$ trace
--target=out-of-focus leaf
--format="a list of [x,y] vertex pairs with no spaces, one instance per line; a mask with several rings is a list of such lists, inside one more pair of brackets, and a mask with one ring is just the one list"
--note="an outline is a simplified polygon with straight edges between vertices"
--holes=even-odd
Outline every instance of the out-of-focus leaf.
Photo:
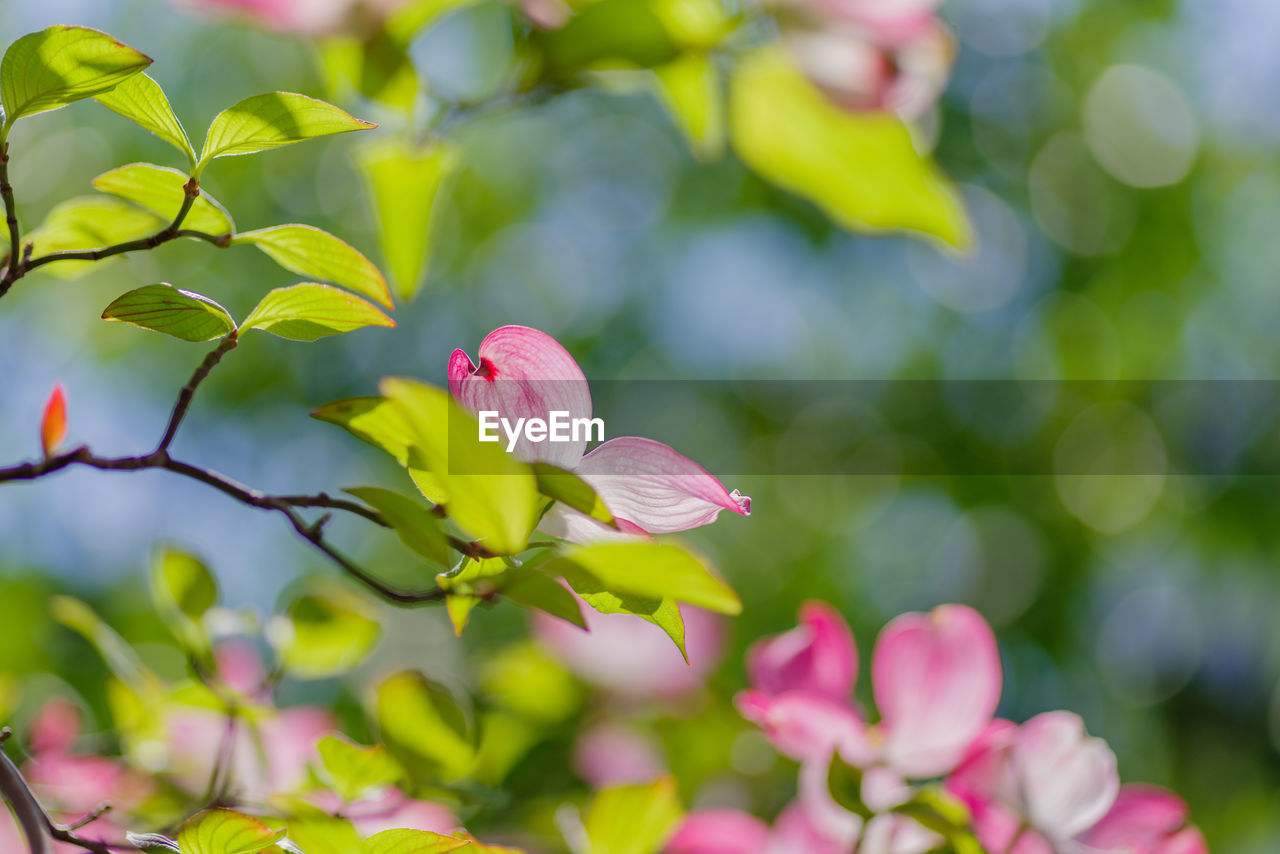
[[252,153],[328,135],[374,128],[376,124],[357,119],[336,106],[301,94],[285,92],[272,92],[249,97],[218,114],[210,125],[197,166],[197,173],[214,158]]
[[439,482],[448,496],[448,514],[459,526],[478,539],[485,548],[497,554],[513,554],[524,549],[535,522],[540,499],[532,469],[503,451],[497,444],[479,442],[477,421],[455,404],[447,392],[418,381],[392,378],[383,380],[380,389],[384,396],[398,406],[414,430],[414,449],[422,455],[426,468]]
[[336,736],[326,736],[317,743],[316,749],[320,756],[325,771],[333,785],[334,790],[345,802],[357,801],[372,789],[393,784],[403,775],[403,771],[396,760],[381,745],[367,746],[355,744],[344,737]]
[[388,308],[392,305],[386,282],[380,271],[357,250],[335,236],[315,227],[299,224],[286,224],[238,234],[231,240],[233,244],[253,244],[285,269],[297,274],[333,283],[369,297]]
[[371,326],[395,327],[394,321],[380,310],[366,301],[331,286],[317,283],[304,283],[271,290],[242,323],[240,329],[258,329],[286,339],[301,341],[310,341]]
[[55,385],[47,401],[43,411],[40,426],[40,434],[42,449],[45,457],[52,457],[65,438],[67,427],[67,411],[65,395],[61,385]]
[[625,786],[607,789],[597,794],[585,811],[583,825],[590,845],[589,854],[656,854],[674,831],[683,813],[677,796],[674,778],[665,777],[648,784]]
[[535,641],[526,639],[509,645],[486,657],[480,675],[480,683],[488,699],[504,708],[531,719],[551,723],[565,720],[582,704],[583,692],[578,682]]
[[228,809],[212,809],[198,813],[186,822],[178,834],[177,841],[182,854],[255,854],[273,846],[286,834],[284,830],[273,831],[253,818]]
[[79,633],[97,649],[113,673],[123,682],[138,691],[155,679],[138,657],[136,651],[122,638],[89,606],[82,601],[68,596],[55,596],[49,604],[54,620]]
[[467,841],[426,831],[401,828],[383,830],[364,841],[364,854],[445,854],[468,845]]
[[455,779],[466,772],[474,760],[474,747],[465,716],[451,695],[441,686],[412,671],[406,671],[388,678],[377,690],[376,715],[383,742],[392,753],[410,770],[434,772],[447,780]]
[[768,180],[815,203],[842,226],[858,231],[907,230],[935,236],[955,248],[964,249],[971,243],[970,229],[957,192],[929,158],[917,153],[908,128],[896,117],[883,113],[854,113],[837,108],[793,65],[784,47],[762,47],[740,59],[733,70],[730,89],[730,134],[734,149],[746,164]]
[[653,67],[670,61],[677,55],[677,45],[651,0],[600,0],[583,7],[561,28],[536,34],[535,39],[542,47],[547,72],[551,77],[564,78],[583,70],[605,67]]
[[335,590],[324,594],[305,594],[292,602],[285,615],[272,618],[267,627],[268,638],[276,650],[282,664],[294,677],[306,679],[326,678],[344,673],[355,667],[372,651],[380,635],[379,623],[365,614],[360,602],[353,594]]
[[420,502],[390,490],[374,487],[358,487],[345,490],[376,509],[394,529],[406,546],[435,563],[445,566],[451,566],[457,556],[449,544],[439,518]]
[[[158,215],[169,223],[175,218],[185,198],[185,186],[189,178],[178,170],[147,163],[133,163],[111,170],[96,177],[92,182],[95,189],[130,201]],[[231,234],[236,230],[229,213],[216,199],[201,190],[183,221],[182,227],[217,235]]]
[[341,426],[358,438],[394,457],[402,466],[409,463],[409,448],[414,438],[413,429],[406,416],[402,414],[399,408],[384,398],[371,396],[340,400],[317,408],[310,414],[314,418]]
[[288,839],[306,854],[360,854],[363,850],[364,844],[352,823],[345,819],[317,812],[313,813],[309,812],[288,823]]
[[741,603],[736,593],[713,573],[699,558],[683,548],[672,544],[639,541],[635,542],[614,542],[572,547],[545,567],[545,571],[554,574],[580,569],[597,579],[607,590],[617,593],[627,593],[651,599],[672,599],[725,614],[740,614]]
[[95,96],[95,100],[112,111],[134,122],[179,150],[188,158],[190,165],[194,167],[196,160],[195,152],[181,123],[173,112],[171,105],[159,84],[143,72],[128,78],[110,90]]
[[379,140],[360,149],[358,162],[372,201],[378,223],[380,246],[397,295],[403,300],[410,300],[420,288],[429,264],[432,222],[442,184],[459,165],[459,157],[454,149],[438,142],[415,147],[398,138]]
[[865,819],[870,819],[874,814],[866,805],[862,797],[863,774],[862,770],[846,762],[837,751],[832,757],[828,767],[827,784],[830,795],[835,802],[848,811]]
[[705,160],[718,159],[723,153],[726,140],[726,124],[723,93],[719,70],[711,56],[699,53],[687,53],[667,64],[655,69],[658,91],[662,101],[698,157]]
[[[87,196],[70,199],[55,206],[41,225],[25,237],[33,246],[33,256],[38,257],[57,252],[100,249],[118,243],[139,238],[156,232],[167,224],[160,217],[120,200],[98,196]],[[101,262],[85,261],[61,261],[42,268],[56,275],[74,276]]]
[[71,26],[53,26],[24,36],[9,45],[0,64],[0,97],[3,101],[5,120],[0,132],[0,138],[7,136],[8,130],[18,118],[54,109],[107,91],[150,65],[151,59],[107,34],[90,28]]
[[347,100],[357,93],[406,115],[411,115],[422,86],[405,45],[397,42],[382,30],[365,39],[341,33],[323,38],[317,44],[321,65],[324,70],[329,91],[336,100]]
[[733,31],[736,22],[731,18],[721,0],[649,0],[657,16],[662,22],[667,32],[675,43],[693,53],[706,51],[715,48]]
[[102,313],[103,320],[121,322],[164,333],[188,342],[202,342],[222,337],[235,330],[235,323],[226,310],[216,302],[199,294],[178,289],[167,283],[158,283],[130,291],[113,300]]
[[671,638],[684,658],[688,661],[685,639],[685,626],[682,614],[674,598],[648,598],[610,590],[591,574],[562,564],[558,568],[576,593],[595,610],[604,614],[624,613],[640,617],[658,626]]
[[194,556],[171,547],[161,547],[153,558],[151,570],[151,590],[153,600],[160,614],[169,620],[177,635],[191,646],[201,645],[202,635],[199,624],[206,612],[217,603],[218,595],[217,583],[205,565]]
[[501,594],[522,606],[540,610],[585,629],[586,624],[577,601],[565,588],[549,577],[536,570],[514,570],[501,586]]
[[460,637],[468,624],[471,612],[481,601],[481,597],[467,593],[449,593],[445,598],[446,611],[456,636]]
[[508,847],[483,844],[466,832],[459,832],[456,837],[468,843],[467,847],[457,849],[464,854],[525,854],[524,850]]
[[537,486],[540,493],[564,504],[610,526],[615,525],[612,515],[603,502],[589,485],[579,477],[571,472],[546,463],[537,462],[532,465],[537,481]]

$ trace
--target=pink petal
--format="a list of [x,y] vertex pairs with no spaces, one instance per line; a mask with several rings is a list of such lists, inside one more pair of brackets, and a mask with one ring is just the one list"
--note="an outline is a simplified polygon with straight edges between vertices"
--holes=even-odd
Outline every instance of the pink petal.
[[686,815],[676,833],[664,850],[666,854],[761,854],[768,842],[770,831],[765,823],[749,814],[727,809],[709,809],[692,812]]
[[267,769],[266,780],[258,780],[268,784],[272,793],[290,793],[308,780],[308,765],[316,756],[315,745],[324,736],[332,732],[335,725],[332,715],[325,709],[317,706],[298,706],[280,710],[276,716],[265,721],[259,728]]
[[1022,806],[1021,813],[1029,823],[1053,840],[1066,840],[1090,828],[1104,817],[1116,799],[1119,785],[1114,754],[1102,739],[1086,736],[1083,722],[1077,715],[1066,712],[1049,712],[1034,717],[1019,728],[1012,748],[1011,759],[1021,792]]
[[753,689],[771,696],[798,689],[825,695],[839,701],[848,700],[857,679],[858,657],[853,635],[841,615],[825,603],[809,602],[801,607],[798,628],[757,643],[747,653],[747,668]]
[[651,782],[660,776],[666,769],[661,753],[651,741],[635,731],[620,724],[605,723],[597,726],[580,737],[574,747],[573,764],[578,774],[596,789]]
[[932,23],[934,14],[941,0],[812,0],[811,4],[814,11],[838,17],[868,30],[868,37],[885,44],[897,44],[910,39]]
[[668,533],[686,530],[712,523],[723,509],[746,516],[750,514],[750,499],[736,492],[729,492],[718,480],[692,461],[662,443],[638,437],[619,437],[603,443],[584,457],[573,470],[595,490],[614,516],[631,523],[650,533]]
[[251,696],[259,692],[264,684],[266,676],[261,657],[256,649],[248,642],[241,638],[231,638],[219,644],[214,652],[219,680],[232,689],[243,696]]
[[856,839],[856,831],[852,837],[832,837],[822,829],[802,803],[795,802],[784,809],[775,822],[773,839],[766,851],[770,854],[850,854]]
[[[572,356],[552,337],[540,331],[522,326],[504,326],[491,332],[480,344],[477,367],[462,349],[453,351],[448,368],[449,389],[462,408],[475,415],[484,410],[495,411],[513,422],[518,418],[549,418],[552,411],[567,412],[569,418],[591,418],[592,403],[586,378]],[[541,461],[569,469],[577,465],[587,447],[586,436],[575,442],[530,442],[522,435],[513,450],[517,457],[528,462]]]
[[1203,840],[1195,829],[1187,827],[1188,817],[1187,807],[1181,798],[1169,791],[1151,786],[1129,785],[1121,788],[1111,808],[1099,822],[1083,834],[1079,840],[1089,848],[1102,852],[1126,852],[1135,851],[1141,854],[1166,854],[1197,851],[1196,844],[1203,845]]
[[926,778],[943,774],[955,767],[971,744],[990,723],[1002,689],[1001,663],[993,632],[979,614],[966,606],[950,605],[937,608],[929,614],[913,613],[897,617],[882,630],[873,654],[872,673],[874,694],[887,740],[886,752],[889,763],[909,777]]
[[459,819],[449,808],[432,802],[411,798],[398,789],[390,788],[380,794],[345,809],[345,813],[363,836],[370,836],[388,829],[407,828],[443,834],[450,833],[459,826]]
[[871,743],[866,725],[848,702],[837,702],[824,695],[801,691],[794,691],[773,697],[750,691],[738,694],[734,702],[742,715],[761,727],[776,749],[785,755],[801,761],[828,761],[837,748],[847,761],[860,766],[873,761],[876,753]]
[[30,726],[30,745],[33,753],[65,753],[69,751],[81,730],[81,713],[74,703],[63,697],[54,697],[44,704]]
[[900,815],[885,813],[872,818],[867,824],[859,843],[858,854],[921,854],[938,849],[945,840],[938,834],[927,829],[914,820]]

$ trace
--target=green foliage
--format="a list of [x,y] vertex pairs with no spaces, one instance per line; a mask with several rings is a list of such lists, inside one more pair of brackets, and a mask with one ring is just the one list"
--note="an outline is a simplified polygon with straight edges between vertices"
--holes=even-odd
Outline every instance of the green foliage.
[[548,75],[557,78],[569,77],[585,69],[605,67],[654,67],[668,62],[676,58],[678,47],[652,0],[600,0],[579,10],[564,27],[538,34]]
[[827,786],[832,799],[843,808],[865,819],[871,818],[874,814],[864,802],[862,793],[863,781],[863,773],[861,769],[846,762],[837,750],[832,757],[828,767]]
[[212,160],[219,157],[248,154],[328,135],[373,128],[375,124],[357,119],[339,108],[319,100],[295,93],[273,92],[249,97],[218,114],[210,125],[195,171],[197,175]]
[[178,289],[167,283],[157,283],[130,291],[113,300],[102,313],[103,320],[128,323],[139,327],[164,333],[188,342],[202,342],[225,336],[236,329],[235,323],[226,310],[216,302],[199,294]]
[[439,518],[420,501],[389,490],[375,487],[348,488],[346,491],[375,508],[397,533],[404,544],[433,563],[443,566],[453,565],[455,557]]
[[152,560],[151,575],[152,599],[161,615],[167,619],[177,635],[189,648],[204,649],[207,645],[201,623],[205,613],[218,602],[218,589],[216,581],[205,565],[194,556],[171,547],[161,547]]
[[727,138],[723,83],[715,59],[704,53],[687,53],[666,64],[655,69],[656,83],[662,102],[688,140],[695,154],[703,160],[716,160],[723,154]]
[[401,139],[388,138],[360,149],[358,162],[367,185],[378,221],[380,246],[397,295],[407,301],[417,293],[426,274],[431,253],[431,234],[433,218],[442,185],[460,164],[460,157],[452,147],[438,142],[414,146]]
[[741,601],[731,588],[712,573],[709,567],[697,556],[677,545],[645,541],[631,542],[612,542],[570,547],[547,565],[546,571],[553,573],[583,572],[599,581],[606,590],[657,600],[669,598],[721,613],[734,614],[741,612]]
[[592,488],[584,481],[573,473],[549,464],[539,462],[532,465],[539,492],[549,498],[559,501],[576,510],[611,527],[616,527],[612,514]]
[[302,595],[292,602],[283,616],[273,617],[268,626],[268,637],[275,648],[281,665],[294,677],[304,679],[322,679],[342,674],[356,667],[374,648],[381,634],[380,623],[367,614],[362,601],[349,592],[336,589],[327,592]]
[[300,275],[333,283],[373,299],[388,308],[393,307],[386,282],[378,269],[357,250],[333,235],[312,226],[297,224],[286,224],[238,234],[232,239],[232,244],[250,244],[257,247],[284,268]]
[[607,789],[597,794],[585,811],[583,825],[589,844],[589,854],[657,854],[674,831],[683,813],[678,797],[674,779],[665,777],[648,784],[625,786]]
[[411,773],[420,776],[438,776],[446,780],[456,779],[466,773],[473,763],[475,755],[474,741],[465,716],[453,697],[441,686],[412,671],[405,671],[389,678],[378,687],[376,702],[376,717],[381,736],[388,749]]
[[394,327],[394,321],[371,304],[336,288],[318,283],[303,283],[270,291],[240,325],[241,329],[258,329],[286,339],[301,341],[313,341],[323,337],[340,334],[370,326]]
[[364,841],[364,854],[443,854],[470,845],[467,841],[430,832],[418,830],[400,828],[385,830]]
[[[41,226],[27,234],[26,240],[32,244],[34,255],[44,255],[57,252],[101,249],[116,243],[139,238],[154,233],[166,224],[160,217],[119,200],[97,196],[86,196],[71,199],[58,204],[49,213]],[[97,261],[68,261],[48,266],[48,270],[56,275],[73,276],[84,272]]]
[[273,846],[286,834],[283,830],[273,831],[253,818],[228,809],[212,809],[197,814],[187,821],[179,832],[177,842],[183,854],[255,854]]
[[540,610],[585,629],[586,624],[578,604],[569,591],[541,572],[531,569],[516,568],[511,571],[501,585],[501,594],[524,607]]
[[138,73],[128,78],[110,90],[96,95],[95,100],[112,111],[132,121],[182,152],[188,159],[190,167],[194,168],[196,161],[195,153],[184,128],[174,113],[167,97],[158,83],[144,73]]
[[837,108],[795,68],[783,47],[769,45],[739,59],[731,77],[730,124],[732,144],[743,161],[767,180],[813,201],[839,224],[857,231],[909,230],[934,236],[957,249],[966,249],[972,241],[969,226],[956,192],[930,159],[916,152],[909,128],[887,113],[854,114]]
[[409,450],[414,441],[413,427],[409,419],[394,404],[382,397],[361,397],[337,401],[318,408],[310,414],[314,418],[341,426],[359,439],[389,454],[404,466],[409,466]]
[[317,743],[316,748],[322,761],[323,769],[337,794],[344,800],[349,802],[358,800],[373,789],[395,783],[403,776],[403,770],[381,745],[368,746],[358,745],[341,736],[326,736]]
[[685,641],[685,624],[677,602],[674,598],[649,598],[610,590],[594,576],[578,568],[562,564],[557,567],[575,592],[595,610],[604,614],[622,613],[640,617],[658,626],[668,635],[687,661],[688,657]]
[[[146,163],[132,163],[99,175],[92,181],[95,189],[122,198],[148,210],[167,221],[173,221],[184,202],[187,176],[178,170]],[[211,196],[202,191],[192,204],[182,223],[182,227],[217,235],[231,234],[236,229],[228,211]]]
[[9,129],[18,118],[54,109],[107,91],[149,66],[151,59],[102,32],[84,27],[54,26],[23,36],[9,46],[0,62],[0,97],[3,101],[5,119],[0,131],[0,143],[7,137]]

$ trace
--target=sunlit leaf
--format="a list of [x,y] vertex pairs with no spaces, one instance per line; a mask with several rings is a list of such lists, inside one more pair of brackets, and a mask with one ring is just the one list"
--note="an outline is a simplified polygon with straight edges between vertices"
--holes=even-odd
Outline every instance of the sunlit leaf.
[[648,784],[625,786],[607,789],[597,794],[585,811],[583,825],[590,845],[589,854],[656,854],[674,831],[683,813],[677,796],[674,778],[665,777]]
[[548,74],[555,77],[568,77],[588,68],[611,67],[652,67],[671,61],[677,55],[677,45],[661,15],[651,0],[601,0],[582,6],[564,26],[553,30],[537,32],[535,38],[542,48]]
[[153,600],[160,614],[171,621],[180,637],[189,640],[198,640],[196,627],[207,611],[218,602],[218,589],[216,581],[205,565],[195,557],[171,547],[161,547],[154,555],[151,570],[151,590]]
[[374,487],[358,487],[345,490],[373,507],[394,529],[406,546],[431,561],[444,566],[450,566],[457,558],[449,544],[440,519],[418,500],[412,499],[390,490]]
[[726,141],[726,124],[724,98],[719,70],[713,58],[703,53],[688,53],[667,64],[655,69],[658,91],[664,105],[688,140],[695,154],[702,159],[711,160],[719,158],[723,153]]
[[536,570],[515,570],[501,585],[501,594],[522,606],[543,611],[585,629],[586,624],[577,601],[564,587],[549,577]]
[[9,46],[0,64],[0,97],[3,101],[5,120],[0,136],[6,135],[10,126],[19,118],[49,110],[107,91],[150,65],[151,59],[102,32],[84,27],[54,26],[23,36]]
[[113,673],[124,683],[136,691],[141,691],[152,681],[152,676],[138,656],[136,651],[89,606],[79,599],[59,595],[50,600],[50,611],[56,621],[77,632],[94,646]]
[[132,76],[108,91],[97,95],[95,99],[104,106],[122,116],[129,119],[179,150],[187,157],[191,166],[196,165],[195,153],[183,126],[174,113],[169,101],[159,84],[143,72]]
[[[26,240],[32,243],[34,258],[58,252],[94,250],[153,234],[165,226],[166,222],[154,214],[119,200],[98,196],[87,196],[70,199],[55,206],[41,225],[26,236]],[[100,261],[61,261],[41,268],[57,275],[70,276],[82,273]]]
[[468,624],[471,612],[482,601],[480,597],[467,593],[451,593],[445,596],[446,611],[456,636],[460,637]]
[[583,702],[583,688],[537,641],[526,638],[486,655],[480,673],[480,683],[488,699],[504,708],[536,721],[557,722],[568,718]]
[[366,614],[361,602],[352,594],[337,590],[323,594],[307,594],[293,600],[284,616],[274,617],[268,624],[268,638],[276,650],[282,664],[294,677],[307,679],[327,678],[347,672],[355,667],[372,651],[381,634],[380,624]]
[[356,744],[342,736],[326,736],[315,745],[324,769],[336,793],[345,801],[349,802],[358,800],[371,790],[393,784],[403,775],[403,770],[381,745],[367,746]]
[[249,816],[228,809],[213,809],[198,813],[186,822],[178,834],[177,841],[183,854],[255,854],[272,846],[286,834],[284,830],[274,831]]
[[297,224],[288,224],[237,234],[231,242],[235,244],[253,244],[286,269],[303,276],[333,283],[369,297],[388,308],[392,305],[386,282],[380,271],[357,250],[333,235],[312,226]]
[[359,151],[359,164],[371,197],[378,222],[380,247],[397,294],[403,300],[411,299],[421,287],[430,260],[432,223],[442,184],[461,162],[455,150],[438,142],[415,147],[397,138],[379,140]]
[[614,518],[604,503],[590,486],[578,476],[568,471],[546,463],[539,462],[532,465],[537,481],[537,486],[540,493],[564,504],[610,526],[614,526]]
[[[95,189],[130,201],[160,216],[167,223],[175,218],[185,198],[184,188],[189,178],[178,170],[146,163],[132,163],[99,175],[92,181]],[[202,190],[183,220],[182,227],[215,235],[225,235],[236,231],[230,215],[222,205]]]
[[454,779],[467,771],[474,759],[474,747],[465,716],[451,695],[441,686],[412,671],[405,671],[389,678],[377,689],[376,716],[382,739],[392,753],[409,767],[432,769],[446,779]]
[[310,341],[370,326],[394,327],[395,323],[384,313],[366,301],[331,286],[317,283],[304,283],[270,291],[241,325],[241,329],[259,329],[283,338],[302,341]]
[[166,283],[158,283],[130,291],[113,300],[102,313],[103,320],[122,322],[164,333],[189,342],[202,342],[225,336],[235,329],[235,323],[225,309],[213,300],[195,293],[178,289]]
[[741,601],[731,588],[715,575],[703,561],[682,547],[673,544],[638,541],[634,542],[611,542],[572,547],[544,567],[548,573],[569,572],[576,568],[584,571],[601,582],[606,590],[659,600],[668,598],[725,614],[736,614],[741,612]]
[[469,844],[465,847],[458,850],[463,854],[525,854],[524,850],[504,846],[488,845],[480,842],[464,831],[457,834],[458,838]]
[[965,249],[972,240],[968,223],[957,192],[929,158],[917,153],[909,130],[898,118],[885,113],[853,113],[833,105],[793,64],[784,48],[772,46],[758,49],[737,61],[731,78],[730,121],[732,145],[742,160],[761,176],[783,188],[811,200],[842,226],[858,231],[908,230],[932,235],[956,248]]
[[410,446],[414,440],[413,428],[408,419],[394,404],[381,397],[360,397],[336,401],[318,408],[310,414],[314,418],[341,426],[358,438],[388,453],[404,466],[408,463]]
[[381,831],[365,840],[364,847],[365,854],[445,854],[468,845],[467,841],[426,831],[400,828]]
[[274,92],[249,97],[218,114],[210,125],[199,160],[198,171],[211,160],[218,157],[247,154],[328,135],[373,128],[375,124],[357,119],[336,106],[298,93]]
[[345,819],[308,810],[303,816],[289,822],[288,829],[288,839],[306,854],[359,854],[364,847],[360,836],[351,822]]
[[577,594],[595,610],[604,614],[622,613],[637,616],[661,628],[671,639],[684,658],[688,660],[685,638],[685,623],[677,602],[674,598],[649,598],[610,590],[594,576],[577,568],[562,564],[555,568],[562,572],[566,580]]

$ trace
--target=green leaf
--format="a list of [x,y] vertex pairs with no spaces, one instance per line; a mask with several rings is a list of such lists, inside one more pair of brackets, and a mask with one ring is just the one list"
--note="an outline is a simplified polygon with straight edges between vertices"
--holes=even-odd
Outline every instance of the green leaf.
[[345,491],[375,508],[394,529],[406,546],[434,563],[448,567],[454,563],[456,555],[449,543],[440,519],[419,501],[389,490],[375,487],[350,488]]
[[328,281],[369,297],[388,308],[393,308],[385,279],[377,268],[357,250],[333,235],[315,227],[299,224],[288,224],[237,234],[232,240],[232,244],[253,244],[285,269],[302,276]]
[[383,139],[361,148],[357,160],[372,200],[379,227],[379,243],[397,295],[403,300],[410,300],[420,288],[430,263],[432,225],[442,184],[458,167],[461,159],[455,149],[437,142],[415,147],[400,139]]
[[178,834],[177,841],[183,854],[255,854],[272,846],[286,834],[284,830],[273,831],[253,818],[228,809],[212,809],[198,813],[186,822]]
[[509,580],[504,580],[500,587],[502,595],[527,608],[535,608],[586,629],[586,624],[577,601],[569,591],[549,577],[535,570],[522,569],[513,571]]
[[488,699],[503,708],[535,721],[553,723],[565,720],[577,710],[583,701],[583,688],[546,650],[542,644],[530,638],[525,638],[486,655],[481,666],[480,683]]
[[334,287],[317,283],[303,283],[270,291],[242,323],[240,329],[259,329],[289,340],[310,341],[370,326],[394,327],[395,323],[386,314],[367,302]]
[[685,624],[677,602],[673,598],[654,599],[610,591],[598,579],[584,571],[562,565],[560,567],[566,580],[577,594],[595,610],[604,614],[623,613],[641,617],[662,629],[671,639],[687,662],[688,658],[685,640]]
[[616,527],[611,513],[592,488],[579,477],[571,472],[546,463],[537,462],[532,466],[537,482],[537,488],[542,495],[559,501],[607,525]]
[[409,449],[414,440],[414,432],[411,423],[398,407],[384,398],[371,396],[341,400],[319,407],[311,413],[311,417],[341,426],[356,437],[391,455],[402,465],[409,465]]
[[204,342],[225,336],[235,330],[235,323],[225,309],[213,300],[198,294],[178,289],[166,282],[142,287],[128,292],[113,300],[102,313],[103,320],[122,322],[164,333],[189,342]]
[[[132,163],[99,175],[93,181],[94,189],[125,199],[162,217],[166,223],[174,220],[185,198],[185,187],[189,178],[178,170],[147,163]],[[201,190],[183,221],[182,227],[217,235],[231,234],[235,231],[234,223],[225,208],[211,196]]]
[[389,678],[377,689],[376,716],[382,738],[388,749],[412,770],[437,772],[447,780],[459,777],[469,769],[474,760],[474,746],[464,714],[447,690],[416,672],[404,671]]
[[827,778],[828,789],[833,800],[843,808],[865,819],[869,819],[875,814],[866,805],[862,797],[863,775],[862,770],[847,763],[837,750],[830,761]]
[[268,638],[276,650],[282,665],[295,677],[305,679],[321,679],[345,673],[357,666],[375,647],[381,632],[379,623],[366,614],[361,601],[348,591],[335,590],[327,593],[303,595],[292,602],[284,616],[273,617],[268,625]]
[[398,781],[403,774],[403,770],[381,745],[367,746],[356,744],[342,736],[325,736],[316,745],[324,770],[332,783],[334,791],[345,801],[350,802],[358,800],[373,789],[390,785]]
[[152,677],[138,656],[136,651],[89,606],[82,601],[72,597],[59,595],[50,600],[50,608],[53,619],[78,633],[94,646],[115,676],[135,691],[140,692],[151,685]]
[[741,613],[741,602],[732,589],[712,573],[702,560],[683,548],[672,544],[643,541],[631,542],[611,542],[571,547],[544,568],[547,573],[565,573],[579,568],[595,578],[608,590],[658,600],[669,598],[721,613],[736,614]]
[[182,152],[188,159],[193,168],[196,161],[195,153],[183,126],[176,116],[162,88],[148,75],[141,73],[132,76],[112,89],[96,96],[95,100],[112,111],[132,121]]
[[357,119],[334,105],[300,94],[285,92],[272,92],[249,97],[218,114],[210,125],[196,170],[197,175],[210,160],[219,157],[248,154],[328,135],[374,128],[376,124]]
[[730,124],[733,146],[743,161],[764,178],[815,203],[842,226],[857,231],[909,230],[935,236],[956,249],[966,249],[971,241],[970,228],[956,190],[929,158],[916,152],[908,127],[887,113],[854,113],[837,108],[795,68],[783,46],[761,47],[741,58],[733,71],[730,90]]
[[460,637],[468,624],[471,611],[482,601],[480,597],[472,594],[463,594],[451,593],[445,596],[446,611],[456,636]]
[[535,35],[543,50],[548,75],[558,78],[567,78],[587,68],[652,67],[669,61],[677,55],[677,45],[654,3],[649,0],[601,0],[578,8],[565,26],[549,31],[539,31]]
[[8,130],[18,118],[58,108],[109,90],[150,65],[151,59],[102,32],[84,27],[54,26],[23,36],[9,46],[0,64],[0,97],[3,101],[5,121],[0,130],[0,139],[6,138]]
[[[50,211],[42,225],[28,234],[26,239],[33,244],[33,256],[38,257],[56,252],[100,249],[118,243],[139,238],[156,232],[165,225],[165,221],[155,215],[119,200],[97,196],[76,197],[58,204]],[[43,268],[56,275],[69,276],[78,275],[101,261],[60,261]]]
[[688,53],[655,70],[658,91],[662,102],[688,140],[694,153],[702,160],[716,160],[723,154],[727,137],[724,98],[719,70],[713,58],[703,53]]
[[465,840],[421,830],[399,828],[385,830],[367,839],[364,844],[365,854],[444,854],[470,844]]
[[306,854],[355,854],[363,849],[364,844],[352,823],[346,819],[308,810],[303,816],[289,822],[288,829],[288,838]]
[[656,854],[670,837],[683,814],[677,795],[675,781],[670,777],[664,777],[649,784],[625,786],[607,789],[597,794],[585,811],[583,825],[589,844],[589,854]]
[[478,423],[455,404],[447,392],[417,381],[391,378],[383,380],[380,389],[385,397],[397,406],[414,431],[414,449],[447,495],[449,516],[462,528],[478,539],[485,548],[497,554],[513,554],[524,549],[535,523],[541,501],[532,469],[505,452],[498,444],[478,442]]
[[170,547],[163,547],[156,552],[151,566],[151,589],[153,601],[161,614],[181,620],[184,626],[198,623],[207,611],[218,602],[218,589],[216,581],[205,565],[194,556]]

